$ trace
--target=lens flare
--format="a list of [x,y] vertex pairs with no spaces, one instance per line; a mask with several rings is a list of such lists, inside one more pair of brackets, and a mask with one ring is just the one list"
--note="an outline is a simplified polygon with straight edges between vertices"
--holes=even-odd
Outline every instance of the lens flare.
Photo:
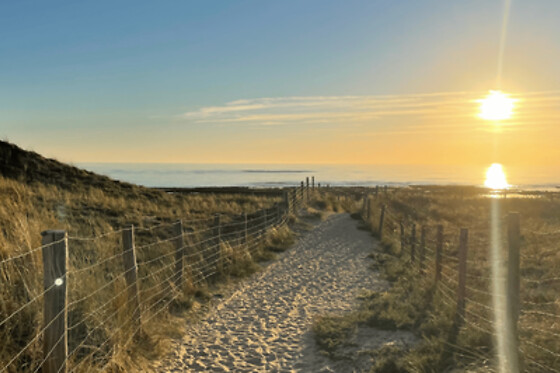
[[497,121],[508,119],[512,116],[516,101],[500,91],[490,91],[490,93],[483,99],[476,101],[480,103],[480,110],[479,117],[486,120]]
[[488,188],[496,190],[497,189],[506,189],[510,186],[507,181],[506,176],[504,172],[501,164],[493,163],[488,169],[486,173],[486,179],[484,185]]

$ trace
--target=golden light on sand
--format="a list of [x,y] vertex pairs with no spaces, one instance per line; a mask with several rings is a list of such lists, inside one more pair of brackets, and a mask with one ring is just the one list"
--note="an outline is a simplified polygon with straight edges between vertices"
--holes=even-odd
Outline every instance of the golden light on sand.
[[486,179],[484,185],[489,188],[496,190],[497,189],[505,189],[509,187],[509,185],[507,182],[506,176],[504,172],[501,164],[493,163],[488,169],[486,173]]
[[490,93],[483,99],[476,101],[480,102],[480,111],[479,115],[482,119],[496,121],[508,119],[512,116],[516,100],[511,98],[506,94],[500,91],[490,91]]

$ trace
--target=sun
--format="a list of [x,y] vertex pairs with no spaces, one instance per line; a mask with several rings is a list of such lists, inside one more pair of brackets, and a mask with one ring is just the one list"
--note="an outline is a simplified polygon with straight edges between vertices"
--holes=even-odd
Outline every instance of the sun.
[[486,179],[484,185],[489,188],[494,190],[499,189],[506,189],[510,186],[506,180],[506,176],[504,172],[501,164],[493,163],[488,169],[486,173]]
[[480,103],[480,110],[479,117],[486,120],[498,121],[508,119],[512,116],[516,100],[511,98],[506,94],[500,91],[490,91],[490,93],[483,99],[476,101]]

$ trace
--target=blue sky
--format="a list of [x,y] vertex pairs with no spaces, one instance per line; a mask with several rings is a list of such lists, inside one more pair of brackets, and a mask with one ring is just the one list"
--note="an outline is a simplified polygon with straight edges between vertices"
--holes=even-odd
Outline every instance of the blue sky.
[[[253,123],[224,124],[223,120],[194,121],[191,114],[245,100],[262,103],[266,97],[292,102],[296,98],[339,97],[363,97],[451,92],[486,92],[495,85],[503,5],[502,1],[479,0],[459,1],[327,1],[323,0],[275,1],[135,1],[7,1],[0,3],[0,135],[21,145],[67,161],[210,162],[239,162],[255,160],[266,149],[270,154],[262,162],[293,162],[284,150],[290,144],[306,144],[306,140],[318,138],[312,145],[316,150],[349,129],[341,119],[318,123],[270,121],[270,126],[257,126]],[[503,88],[517,93],[560,90],[560,23],[560,2],[556,1],[512,1],[504,63]],[[408,120],[404,119],[380,122],[366,128],[351,126],[355,136],[370,135],[390,124],[393,129]],[[276,114],[302,113],[300,105],[286,108],[275,106]],[[364,149],[348,161],[373,157]],[[351,140],[336,155],[344,158]]]

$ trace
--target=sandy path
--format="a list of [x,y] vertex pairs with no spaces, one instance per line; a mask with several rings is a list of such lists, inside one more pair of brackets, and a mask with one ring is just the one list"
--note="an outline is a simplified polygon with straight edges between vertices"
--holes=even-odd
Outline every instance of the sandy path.
[[367,267],[372,262],[366,257],[372,250],[373,241],[369,233],[356,228],[357,223],[346,214],[332,216],[304,235],[294,247],[290,249],[264,271],[247,280],[241,288],[215,308],[205,319],[189,328],[187,334],[168,358],[158,364],[157,371],[162,372],[330,372],[329,361],[317,352],[310,330],[314,316],[328,312],[341,312],[349,310],[357,302],[356,297],[365,289],[376,290],[385,287],[384,282]]

